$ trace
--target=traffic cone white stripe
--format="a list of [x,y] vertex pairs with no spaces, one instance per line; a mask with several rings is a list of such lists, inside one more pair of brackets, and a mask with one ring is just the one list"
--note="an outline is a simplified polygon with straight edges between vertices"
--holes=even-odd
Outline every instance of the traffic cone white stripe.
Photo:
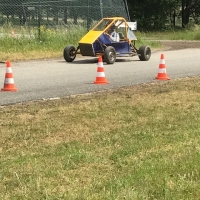
[[159,68],[158,73],[166,73],[166,68]]
[[7,84],[14,84],[14,79],[12,78],[6,78],[4,83]]
[[103,67],[103,62],[98,62],[98,67]]
[[11,67],[7,67],[6,72],[7,73],[12,73],[12,71]]
[[105,73],[103,72],[97,72],[97,77],[105,77]]
[[161,59],[160,62],[160,64],[165,64],[165,60]]

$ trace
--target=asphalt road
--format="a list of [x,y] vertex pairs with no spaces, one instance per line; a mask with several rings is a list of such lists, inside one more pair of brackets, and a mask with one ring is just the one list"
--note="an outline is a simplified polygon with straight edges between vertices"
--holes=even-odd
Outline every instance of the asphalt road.
[[[150,61],[141,61],[136,57],[128,57],[119,59],[112,65],[108,65],[104,62],[104,69],[106,78],[110,84],[101,85],[92,83],[96,80],[97,72],[97,58],[83,57],[85,58],[76,58],[74,62],[70,63],[66,63],[63,59],[58,60],[37,61],[15,62],[10,61],[14,78],[14,83],[18,90],[17,92],[0,92],[0,106],[5,105],[38,100],[53,98],[92,92],[116,88],[155,81],[160,81],[155,79],[158,73],[161,52],[164,53],[166,66],[167,75],[172,79],[200,75],[200,49],[182,49],[184,50],[168,51],[159,51],[153,52]],[[5,79],[6,65],[1,63],[0,66],[0,89],[3,88]]]

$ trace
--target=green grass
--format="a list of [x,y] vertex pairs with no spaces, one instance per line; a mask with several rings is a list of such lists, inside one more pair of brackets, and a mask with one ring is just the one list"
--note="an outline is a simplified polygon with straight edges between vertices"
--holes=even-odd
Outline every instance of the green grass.
[[[70,24],[66,26],[59,26],[52,28],[44,26],[41,26],[40,31],[40,36],[38,37],[38,28],[23,27],[17,26],[13,27],[10,23],[0,27],[0,32],[3,36],[0,39],[0,61],[10,60],[14,61],[19,60],[25,60],[45,58],[57,58],[62,57],[63,51],[66,46],[67,45],[71,44],[77,47],[79,41],[87,32],[86,28],[82,28],[85,26]],[[162,48],[162,45],[157,40],[200,40],[200,29],[198,25],[194,25],[184,30],[169,30],[157,32],[143,32],[137,31],[135,32],[137,39],[136,44],[137,49],[142,45],[149,45],[153,49]],[[10,36],[13,29],[15,33],[15,38]]]
[[[11,37],[11,28],[6,28],[2,31],[4,35],[3,37],[0,37],[0,60],[13,60],[11,61],[20,60],[25,60],[43,58],[51,58],[62,57],[63,50],[67,44],[72,44],[77,46],[80,39],[86,32],[86,30],[80,26],[68,26],[68,28],[60,27],[57,29],[52,29],[42,26],[40,30],[40,37],[38,37],[38,30],[34,29],[28,32],[26,30],[17,28],[14,30],[15,34],[15,37]],[[7,33],[10,29],[10,34]]]
[[8,200],[13,199],[60,199],[115,200],[120,199],[135,200],[155,199],[164,200],[187,200],[200,199],[200,150],[199,146],[200,140],[199,134],[200,130],[200,77],[166,81],[157,81],[150,84],[144,84],[131,87],[88,95],[73,96],[59,100],[30,103],[0,107],[0,199]]
[[[62,57],[63,51],[66,45],[72,44],[77,48],[79,40],[87,33],[87,29],[80,25],[72,25],[64,26],[60,26],[53,29],[45,27],[46,26],[41,26],[40,31],[40,35],[38,38],[38,32],[37,28],[33,29],[20,27],[12,27],[11,25],[7,25],[0,28],[0,32],[4,35],[0,39],[0,61],[9,60],[15,61],[18,60],[24,60],[44,58],[53,58]],[[140,37],[140,32],[137,43],[136,41],[136,46],[138,47],[145,43],[147,45],[151,45],[151,47],[156,47],[162,46],[158,42],[152,41],[145,41]],[[15,37],[11,37],[12,30],[14,30]]]
[[155,40],[189,40],[200,40],[200,26],[196,25],[192,26],[185,29],[181,29],[169,30],[165,30],[158,32],[160,31],[152,32],[143,32],[139,33],[139,36],[142,38],[150,39]]

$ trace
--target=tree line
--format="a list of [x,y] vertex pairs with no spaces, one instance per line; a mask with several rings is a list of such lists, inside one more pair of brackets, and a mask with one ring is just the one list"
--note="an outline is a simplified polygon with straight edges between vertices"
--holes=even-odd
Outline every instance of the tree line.
[[199,24],[200,22],[200,0],[127,0],[129,9],[130,17],[132,21],[136,20],[141,27],[142,28],[147,29],[151,28],[158,29],[166,28],[165,27],[167,21],[171,26],[173,29],[176,25],[176,19],[180,19],[181,23],[181,27],[184,28],[189,24],[191,19],[194,23]]

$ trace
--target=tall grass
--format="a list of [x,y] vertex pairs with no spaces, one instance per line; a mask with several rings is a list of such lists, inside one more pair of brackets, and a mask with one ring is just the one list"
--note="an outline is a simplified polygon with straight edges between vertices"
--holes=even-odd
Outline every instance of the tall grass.
[[[45,58],[58,57],[62,56],[63,48],[68,44],[72,44],[76,46],[78,45],[78,42],[83,35],[87,32],[86,29],[79,25],[69,25],[67,28],[63,27],[58,27],[53,29],[42,26],[40,28],[40,33],[38,29],[32,29],[31,31],[27,32],[27,30],[22,28],[14,29],[10,27],[5,27],[5,29],[2,29],[2,35],[0,38],[0,60],[10,59],[11,58],[15,60],[21,59],[40,58]],[[11,31],[14,30],[15,36],[11,38]],[[7,32],[10,31],[10,35],[9,32]]]
[[200,40],[200,26],[198,25],[193,25],[189,26],[184,29],[173,29],[160,31],[150,32],[139,32],[140,37],[149,40],[147,39],[158,40]]
[[[66,25],[55,26],[54,28],[43,26],[40,27],[40,34],[38,28],[22,27],[18,26],[14,28],[10,23],[0,27],[0,35],[1,33],[0,42],[0,60],[12,59],[13,60],[19,60],[43,58],[49,58],[62,57],[64,47],[69,44],[71,44],[77,47],[79,41],[87,32],[86,26],[70,24]],[[193,26],[185,30],[181,30],[175,31],[174,30],[158,32],[145,32],[135,31],[136,37],[137,37],[136,46],[137,48],[143,44],[152,46],[150,48],[157,48],[161,47],[160,43],[156,40],[160,39],[169,40],[200,40],[200,30],[199,26]],[[15,33],[15,37],[11,37],[11,32],[13,29]]]

